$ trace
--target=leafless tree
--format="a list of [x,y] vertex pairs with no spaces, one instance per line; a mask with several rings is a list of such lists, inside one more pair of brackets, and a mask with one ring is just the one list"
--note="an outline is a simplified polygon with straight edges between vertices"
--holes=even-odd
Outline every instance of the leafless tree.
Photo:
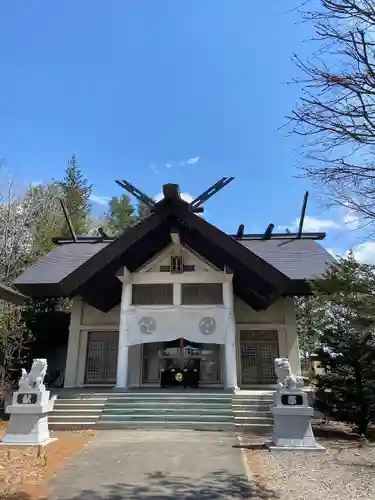
[[[4,283],[9,284],[29,265],[34,261],[42,245],[35,244],[36,240],[41,240],[44,235],[44,231],[48,229],[49,237],[56,218],[56,225],[61,223],[61,212],[57,212],[57,205],[55,193],[45,187],[28,189],[26,193],[17,191],[13,176],[8,176],[7,180],[0,184],[0,280]],[[50,236],[47,241],[51,242]]]
[[303,2],[301,15],[305,21],[313,23],[316,34],[316,50],[307,61],[301,59],[295,54],[294,59],[304,76],[298,80],[302,90],[301,99],[290,117],[293,131],[304,138],[303,175],[312,180],[325,194],[332,204],[343,206],[360,217],[363,224],[375,225],[375,70],[375,0],[320,0]]
[[0,301],[0,400],[6,396],[12,388],[14,377],[14,372],[18,371],[27,353],[29,343],[32,341],[32,335],[26,325],[22,315],[22,309],[19,307],[4,301]]
[[[47,187],[30,188],[26,190],[17,189],[15,178],[7,175],[3,169],[0,179],[0,281],[8,285],[29,265],[35,260],[40,249],[41,236],[36,233],[38,228],[51,228],[54,218],[54,211],[57,204],[52,190]],[[0,300],[0,411],[3,398],[9,393],[15,373],[21,366],[27,353],[27,345],[32,339],[23,317],[25,311],[21,308]],[[38,246],[35,242],[39,237]]]

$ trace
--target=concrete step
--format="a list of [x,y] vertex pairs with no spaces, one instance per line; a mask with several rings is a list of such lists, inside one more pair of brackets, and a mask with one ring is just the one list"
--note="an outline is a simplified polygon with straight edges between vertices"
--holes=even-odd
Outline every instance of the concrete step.
[[79,413],[86,414],[98,414],[102,412],[102,408],[97,409],[83,408],[71,408],[67,409],[65,408],[55,407],[51,413],[49,414],[69,414],[81,414]]
[[142,420],[137,421],[99,421],[95,427],[97,429],[124,429],[131,428],[135,429],[150,428],[155,429],[159,428],[168,429],[185,429],[208,430],[225,430],[234,429],[234,425],[233,422],[219,421],[212,422],[192,421],[190,420],[186,421],[182,420],[173,422],[171,421],[156,420],[152,421]]
[[253,404],[258,403],[269,404],[273,404],[274,401],[273,398],[257,398],[253,397],[253,398],[244,397],[240,397],[234,396],[231,401],[235,404]]
[[231,408],[231,402],[229,401],[186,401],[141,401],[143,400],[135,401],[117,401],[109,398],[105,406],[108,407],[119,407],[136,408],[140,406],[151,409],[160,406],[166,406],[176,408],[195,408],[199,406],[203,406],[211,408]]
[[55,402],[54,406],[74,406],[81,407],[85,406],[96,407],[101,407],[105,405],[106,404],[106,400],[101,401],[93,402],[90,400],[79,400],[67,399],[69,400],[63,399],[56,399]]
[[71,397],[73,398],[58,398],[55,403],[55,405],[58,404],[77,404],[104,405],[108,399],[109,398],[102,398],[104,397],[96,398],[83,398],[79,397],[75,398]]
[[199,422],[208,421],[216,422],[214,421],[234,422],[234,418],[233,415],[211,414],[189,414],[189,415],[177,413],[154,414],[156,413],[148,414],[137,413],[123,414],[116,413],[106,414],[104,413],[99,417],[100,421],[131,421],[195,421]]
[[233,422],[223,421],[218,420],[214,422],[210,421],[195,421],[191,420],[187,421],[182,420],[178,421],[152,420],[143,420],[131,421],[117,420],[79,421],[68,419],[56,421],[50,423],[50,430],[71,430],[94,429],[104,430],[119,429],[136,429],[149,428],[154,429],[161,428],[166,429],[170,428],[181,429],[212,430],[227,430],[235,428]]
[[210,403],[232,404],[232,398],[218,397],[186,397],[182,396],[166,397],[149,397],[145,398],[139,397],[108,397],[105,402],[124,403],[133,403],[140,402],[149,403],[156,402],[166,404],[189,403]]
[[51,429],[83,429],[98,428],[102,429],[129,428],[137,429],[146,428],[185,428],[219,430],[226,429],[235,429],[241,432],[252,432],[256,435],[271,432],[273,421],[270,409],[274,399],[268,394],[257,394],[235,395],[228,393],[160,392],[142,393],[129,393],[112,391],[104,393],[87,393],[75,394],[73,398],[66,395],[56,400],[54,410],[50,415],[49,420]]
[[69,413],[65,413],[61,414],[51,413],[48,418],[49,423],[50,422],[64,420],[68,419],[72,421],[84,420],[95,421],[99,419],[100,415],[84,414],[79,413],[77,414]]
[[118,408],[106,407],[101,414],[104,415],[120,414],[124,415],[141,414],[147,415],[154,414],[162,415],[163,414],[180,414],[184,415],[201,414],[208,414],[233,415],[233,411],[229,408],[207,408],[203,407],[195,408],[164,408],[166,407],[153,408],[150,412],[150,409],[138,408]]
[[267,417],[247,416],[243,416],[241,417],[235,416],[234,419],[235,424],[246,425],[257,425],[261,424],[262,425],[267,424],[272,425],[273,423],[273,418],[271,417]]
[[233,394],[229,393],[193,393],[185,392],[147,393],[116,392],[115,392],[109,393],[92,393],[86,394],[82,393],[78,393],[70,395],[63,393],[61,395],[61,399],[103,399],[105,400],[109,398],[113,399],[187,399],[221,399],[230,400],[233,398]]
[[259,402],[260,403],[250,403],[252,404],[245,403],[243,404],[241,403],[236,402],[232,404],[232,408],[241,408],[250,410],[255,409],[262,409],[271,410],[269,409],[273,406],[272,404]]
[[233,413],[236,416],[240,416],[238,417],[245,416],[254,416],[267,418],[271,416],[272,418],[272,413],[269,411],[259,411],[239,410],[234,410]]

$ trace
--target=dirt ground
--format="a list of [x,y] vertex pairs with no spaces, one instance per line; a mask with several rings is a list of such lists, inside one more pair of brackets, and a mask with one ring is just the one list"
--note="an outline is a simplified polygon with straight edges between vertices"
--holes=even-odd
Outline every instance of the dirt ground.
[[[50,436],[58,439],[46,447],[39,447],[1,446],[0,451],[0,500],[43,500],[49,496],[48,483],[58,470],[63,467],[72,456],[84,448],[95,437],[96,431],[68,431],[52,432]],[[4,435],[6,423],[0,423],[0,438]]]

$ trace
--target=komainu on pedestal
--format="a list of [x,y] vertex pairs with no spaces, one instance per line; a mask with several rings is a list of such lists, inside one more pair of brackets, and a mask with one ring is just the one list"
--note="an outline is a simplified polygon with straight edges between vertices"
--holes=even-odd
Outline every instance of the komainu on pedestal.
[[311,420],[315,411],[308,403],[307,393],[303,389],[304,382],[302,377],[294,374],[291,369],[290,363],[287,358],[276,358],[274,361],[275,372],[277,376],[277,389],[274,395],[274,405],[270,408],[274,418],[274,425],[272,443],[269,447],[271,451],[326,451],[323,447],[316,442],[311,425]]
[[52,441],[50,437],[48,425],[48,412],[52,411],[56,397],[54,395],[50,400],[50,393],[46,388],[43,382],[47,371],[47,360],[38,358],[33,360],[32,366],[29,373],[23,368],[19,384],[19,390],[13,393],[12,404],[6,407],[6,411],[10,416],[6,434],[0,444],[5,445],[45,445]]

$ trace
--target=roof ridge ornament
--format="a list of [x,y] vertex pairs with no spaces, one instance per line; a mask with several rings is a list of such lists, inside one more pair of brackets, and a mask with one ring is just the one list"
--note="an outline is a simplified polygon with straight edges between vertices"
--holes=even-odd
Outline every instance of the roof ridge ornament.
[[[190,203],[184,202],[187,203],[192,213],[201,213],[205,210],[202,206],[207,200],[213,196],[227,185],[234,180],[234,177],[222,177],[221,179],[212,185],[206,190],[198,196]],[[124,180],[116,180],[115,182],[120,186],[138,199],[142,203],[147,206],[154,212],[156,205],[161,202],[156,202],[147,195],[138,189],[132,184]],[[181,196],[180,190],[178,184],[169,183],[163,185],[163,191],[164,199],[185,201],[180,198]]]

